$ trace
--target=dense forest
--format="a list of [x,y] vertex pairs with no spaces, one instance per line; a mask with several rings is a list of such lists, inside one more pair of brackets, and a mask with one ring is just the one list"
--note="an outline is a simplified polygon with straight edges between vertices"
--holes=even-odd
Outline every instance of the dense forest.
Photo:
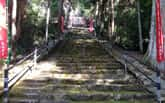
[[[149,37],[150,23],[151,13],[152,1],[150,0],[138,0],[140,1],[132,0],[99,0],[95,1],[89,0],[73,0],[71,1],[70,1],[74,9],[79,8],[82,13],[83,16],[88,17],[93,17],[95,20],[95,28],[99,35],[107,37],[107,39],[111,39],[113,42],[126,49],[131,50],[139,50],[139,37],[138,16],[138,12],[141,12],[140,13],[141,27],[142,33],[142,38],[144,49],[143,54],[146,50],[148,46]],[[48,1],[44,0],[40,1],[41,0],[32,0],[27,4],[26,5],[26,14],[23,15],[24,19],[22,20],[21,33],[20,39],[16,42],[21,45],[18,45],[18,52],[22,52],[26,49],[32,47],[30,46],[34,44],[34,42],[41,42],[44,37],[46,22],[47,5]],[[50,20],[49,31],[52,36],[55,36],[57,31],[58,31],[55,22],[56,21],[59,14],[58,7],[58,1],[56,0],[52,0],[50,4],[51,12]],[[140,4],[140,10],[138,11],[138,1]],[[61,11],[62,13],[65,11]]]

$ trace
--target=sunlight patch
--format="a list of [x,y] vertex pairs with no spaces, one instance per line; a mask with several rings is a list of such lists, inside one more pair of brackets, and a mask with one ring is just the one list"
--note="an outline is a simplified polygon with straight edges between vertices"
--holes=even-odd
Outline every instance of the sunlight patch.
[[102,85],[103,84],[108,85],[115,81],[114,79],[98,79],[96,82],[97,85]]

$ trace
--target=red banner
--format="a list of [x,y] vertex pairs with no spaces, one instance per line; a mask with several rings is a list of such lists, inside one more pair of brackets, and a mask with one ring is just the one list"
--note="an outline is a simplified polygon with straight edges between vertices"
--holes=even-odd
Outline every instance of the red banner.
[[7,34],[6,19],[6,7],[5,9],[6,5],[6,0],[0,0],[0,58],[2,59],[6,59],[8,55],[8,51],[7,38]]
[[64,18],[65,17],[61,16],[61,32],[64,32]]
[[161,11],[160,4],[160,0],[156,0],[156,40],[157,54],[157,61],[160,62],[164,61],[165,58],[164,53],[164,40],[162,39],[164,39],[163,35],[162,20]]
[[93,19],[90,19],[89,23],[90,21],[89,26],[89,32],[93,32],[94,30],[94,26]]

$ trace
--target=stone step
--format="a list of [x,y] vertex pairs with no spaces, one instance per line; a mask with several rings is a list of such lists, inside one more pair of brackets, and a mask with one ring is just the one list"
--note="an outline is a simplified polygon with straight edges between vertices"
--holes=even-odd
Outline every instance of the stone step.
[[32,92],[25,92],[21,94],[23,95],[21,96],[24,96],[29,99],[35,99],[40,97],[40,93]]
[[35,99],[30,99],[24,98],[20,98],[16,97],[18,98],[11,98],[9,99],[9,103],[39,103],[39,100]]
[[74,60],[87,61],[111,61],[115,60],[113,57],[108,55],[104,56],[89,56],[91,57],[87,56],[78,56],[80,57],[76,56],[76,57],[68,55],[61,55],[63,56],[59,55],[55,55],[55,59],[58,60],[62,60],[67,61]]
[[132,78],[124,80],[124,78],[122,79],[81,79],[77,78],[73,79],[74,78],[69,78],[67,79],[54,79],[50,80],[52,79],[48,80],[53,83],[59,82],[63,84],[71,84],[76,85],[74,84],[78,85],[82,85],[93,84],[100,84],[104,85],[115,84],[139,84],[137,80],[136,79],[132,79]]
[[89,58],[90,59],[63,59],[65,60],[61,59],[56,59],[56,62],[59,63],[120,63],[118,62],[113,59],[93,59],[93,60]]
[[60,66],[56,66],[62,70],[71,69],[78,69],[76,70],[83,69],[99,69],[97,70],[106,69],[117,69],[115,70],[119,69],[123,69],[123,66],[119,65],[115,65],[113,66],[114,65],[110,66],[106,65],[108,66],[104,65],[97,65],[99,66],[93,65],[87,65],[89,66],[81,65],[64,65]]
[[84,90],[90,91],[105,92],[118,92],[122,91],[133,92],[135,93],[136,92],[140,93],[138,92],[147,92],[147,90],[145,88],[141,87],[140,87],[137,85],[121,85],[117,84],[109,85],[94,85],[96,84],[92,85],[64,85],[66,84],[62,85],[52,85],[54,84],[50,85],[49,84],[48,88],[56,89],[67,90],[65,91],[73,90],[86,91]]
[[56,65],[57,66],[110,66],[108,67],[113,66],[121,66],[121,64],[119,63],[83,63],[79,62],[75,63],[61,63],[57,62]]
[[65,98],[73,101],[90,101],[88,100],[98,101],[113,100],[143,100],[148,99],[152,99],[155,97],[151,94],[137,94],[139,93],[133,94],[121,94],[123,95],[119,94],[110,93],[108,94],[101,94],[97,93],[99,94],[71,94],[65,95]]
[[61,101],[56,101],[48,99],[27,99],[26,97],[24,98],[13,98],[9,99],[9,103],[67,103],[69,102]]
[[[153,95],[146,92],[139,92],[135,91],[137,92],[123,91],[106,91],[102,92],[98,91],[91,91],[80,89],[82,90],[70,89],[68,91],[64,90],[59,91],[62,93],[61,96],[63,97],[68,100],[77,101],[81,101],[96,100],[100,101],[113,99],[114,100],[124,100],[135,99],[133,100],[138,99],[150,99],[156,97],[154,96]],[[23,93],[21,97],[27,99],[23,99],[25,100],[29,102],[32,103],[30,102],[34,103],[31,101],[28,101],[29,100],[39,100],[41,101],[42,99],[47,100],[53,100],[58,96],[59,96],[61,95],[59,93],[55,91],[50,91],[52,92],[48,91],[50,92],[48,93],[41,92],[40,94],[30,93]],[[36,103],[36,101],[34,102],[35,103]]]
[[37,79],[39,80],[32,79],[28,79],[21,81],[23,82],[19,84],[21,85],[31,87],[43,87],[47,82],[48,81],[44,78],[46,80],[40,80],[40,78]]
[[[48,59],[44,60],[44,61],[52,64],[52,67],[44,67],[44,70],[39,71],[36,77],[23,80],[20,84],[13,88],[9,94],[10,98],[10,103],[72,103],[77,102],[84,103],[88,103],[88,101],[97,101],[92,103],[97,103],[98,100],[100,103],[104,103],[101,101],[105,101],[116,100],[114,101],[122,100],[126,100],[122,103],[129,103],[126,101],[133,100],[150,100],[154,98],[153,94],[149,94],[146,90],[134,76],[128,73],[126,75],[124,71],[124,66],[118,62],[111,56],[101,48],[99,44],[95,41],[76,39],[78,40],[69,40],[65,41],[54,51],[52,51],[53,55],[50,55]],[[105,102],[110,103],[112,102]]]
[[65,69],[61,69],[49,71],[44,71],[41,73],[45,73],[52,74],[57,73],[66,74],[64,73],[69,74],[99,74],[103,73],[116,74],[124,74],[124,70],[120,69],[78,69],[68,68],[70,69],[67,68]]
[[[44,76],[46,77],[42,76],[41,76],[37,78],[34,79],[36,80],[32,79],[24,80],[21,84],[21,85],[32,86],[34,87],[35,86],[41,87],[48,83],[56,83],[58,82],[68,84],[66,83],[71,84],[84,84],[88,83],[93,84],[104,84],[102,85],[107,84],[107,85],[110,84],[128,84],[130,83],[137,84],[139,83],[136,79],[131,76],[128,76],[128,75],[123,78],[124,77],[122,77],[115,79],[106,79],[102,78],[104,79],[98,78],[100,79],[94,79],[90,78],[86,79],[79,77],[75,77],[69,76],[71,77],[67,76],[69,77],[65,76],[67,77],[64,76],[64,77],[58,75],[53,77]],[[43,80],[40,80],[41,79]]]
[[86,63],[93,62],[118,62],[112,57],[96,57],[98,56],[94,57],[89,57],[91,56],[86,57],[82,56],[83,57],[67,57],[66,58],[64,57],[65,58],[61,57],[57,58],[59,57],[53,59],[57,60],[55,61],[64,62],[81,62],[85,63],[88,62]]
[[22,86],[15,88],[18,90],[24,93],[39,93],[37,94],[41,93],[41,91],[45,88],[52,88],[54,90],[60,89],[63,90],[81,89],[85,89],[91,91],[95,91],[93,90],[98,91],[135,91],[133,92],[138,91],[136,92],[144,91],[142,92],[146,91],[146,89],[142,87],[141,87],[138,85],[122,85],[118,84],[106,85],[94,85],[96,84],[92,85],[75,85],[59,84],[53,85],[55,84],[47,84],[47,85],[41,88],[33,87],[26,87]]
[[126,75],[122,72],[120,73],[114,74],[106,73],[102,74],[104,73],[94,73],[96,74],[92,73],[93,74],[89,73],[75,73],[77,74],[73,73],[55,73],[49,74],[51,73],[43,73],[39,74],[42,75],[39,77],[44,78],[55,78],[64,79],[71,78],[75,79],[73,78],[77,79],[75,78],[84,79],[118,79],[126,77],[124,76]]
[[[43,90],[45,86],[41,87],[32,87],[28,86],[30,87],[21,85],[17,87],[14,89],[21,91],[23,93],[39,93]],[[14,93],[14,91],[11,91],[11,93]]]
[[107,100],[99,101],[95,100],[81,101],[71,101],[71,103],[156,103],[156,100],[152,99],[140,100],[135,100],[131,99],[133,100]]

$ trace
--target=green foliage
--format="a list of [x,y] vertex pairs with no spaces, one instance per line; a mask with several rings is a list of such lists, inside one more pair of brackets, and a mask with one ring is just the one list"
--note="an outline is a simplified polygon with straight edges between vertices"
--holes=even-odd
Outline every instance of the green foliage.
[[[139,47],[139,43],[138,24],[136,0],[124,1],[126,0],[121,0],[117,6],[115,6],[115,37],[113,38],[115,42],[116,43],[126,49],[130,49],[137,50]],[[37,42],[41,43],[44,42],[45,34],[45,30],[46,20],[45,22],[46,17],[44,16],[40,16],[39,14],[41,11],[40,6],[41,0],[32,0],[30,5],[28,6],[27,11],[27,16],[22,25],[23,29],[22,30],[20,41],[19,39],[17,43],[17,47],[19,52],[23,52],[27,50],[25,49],[31,48]],[[149,36],[150,21],[151,9],[152,1],[150,0],[140,0],[141,12],[142,28],[143,38],[148,40]],[[110,26],[112,16],[110,12],[111,12],[111,8],[110,5],[106,7],[108,0],[104,0],[105,4],[99,8],[99,13],[101,13],[101,26],[100,24],[96,26],[96,31],[101,35],[103,34],[108,36],[109,34],[108,29],[111,25]],[[96,4],[96,0],[72,0],[72,4],[74,8],[78,7],[82,12],[84,16],[89,17],[93,15],[95,10]],[[51,20],[55,17],[59,16],[58,15],[58,0],[51,0]],[[57,27],[54,23],[50,23],[49,28],[49,33],[51,37],[56,37],[57,31]],[[146,50],[147,46],[147,42],[144,42],[145,48]],[[109,11],[105,10],[109,8]]]
[[[139,38],[138,25],[137,2],[136,0],[124,1],[126,0],[122,0],[116,5],[115,6],[115,14],[114,12],[115,20],[115,36],[114,34],[111,38],[112,41],[113,39],[115,43],[126,49],[133,50],[138,50],[139,48]],[[99,35],[102,35],[107,37],[112,34],[107,34],[112,32],[110,31],[108,32],[109,29],[107,28],[111,28],[111,24],[112,14],[106,12],[111,12],[111,4],[108,6],[106,6],[107,1],[105,0],[104,2],[99,9],[99,13],[101,13],[101,17],[100,18],[99,15],[97,15],[96,19],[101,18],[101,19],[97,21],[101,22],[96,26],[96,30]],[[140,0],[140,4],[141,8],[140,12],[141,14],[142,30],[144,42],[144,48],[146,51],[148,44],[145,40],[149,39],[150,21],[151,12],[152,0]],[[106,11],[106,9],[109,9],[109,11]]]
[[22,25],[22,31],[21,38],[18,40],[16,46],[17,44],[17,49],[18,53],[23,53],[28,50],[32,48],[33,48],[35,41],[39,40],[39,39],[43,38],[45,21],[45,18],[39,17],[38,15],[39,11],[39,7],[36,5],[39,5],[37,1],[38,0],[33,0],[35,1],[31,2],[31,6],[30,4],[28,8],[26,8],[27,12],[27,16],[26,18],[21,25]]
[[93,12],[94,6],[90,0],[72,0],[72,2],[73,8],[77,8],[78,7],[83,14],[83,16],[89,17],[93,16],[91,14],[92,10]]
[[127,7],[128,6],[119,7],[115,10],[117,10],[116,21],[116,26],[117,24],[116,31],[116,36],[117,34],[116,38],[120,38],[121,39],[116,39],[116,41],[115,42],[120,45],[126,49],[137,49],[138,47],[138,28],[137,13],[135,3],[134,5]]
[[58,16],[58,0],[52,0],[51,3],[51,14],[53,17]]
[[149,32],[150,28],[151,16],[151,14],[152,0],[140,0],[141,9],[141,13],[142,27],[143,38],[145,39],[144,41],[144,45],[146,51],[148,44],[149,43],[145,41],[146,40],[150,40],[149,39],[149,34],[150,30]]
[[[123,1],[121,5],[124,4],[124,6],[118,6],[116,10],[117,12],[116,21],[117,25],[116,32],[118,37],[116,38],[120,38],[117,42],[118,44],[127,49],[136,49],[136,51],[139,47],[139,41],[138,24],[137,11],[136,2],[138,1],[134,1],[131,3],[125,2]],[[140,0],[141,11],[140,12],[141,14],[142,30],[143,39],[149,39],[150,21],[151,11],[152,1],[150,0]],[[146,51],[148,44],[148,43],[144,41],[144,48]]]
[[[41,7],[42,3],[44,4],[44,3],[48,1],[45,1],[41,2],[41,0],[32,0],[28,6],[27,5],[26,12],[26,17],[21,25],[22,27],[21,33],[21,37],[17,42],[16,44],[17,48],[17,52],[18,54],[22,54],[28,51],[32,51],[30,50],[33,49],[36,44],[39,45],[45,42],[45,37],[46,19],[46,15],[45,10],[46,12],[46,7]],[[56,26],[55,24],[51,23],[51,19],[57,16],[58,9],[57,4],[58,1],[56,0],[52,0],[51,3],[51,15],[49,29],[49,36],[53,37],[56,33],[57,31],[55,26]]]

